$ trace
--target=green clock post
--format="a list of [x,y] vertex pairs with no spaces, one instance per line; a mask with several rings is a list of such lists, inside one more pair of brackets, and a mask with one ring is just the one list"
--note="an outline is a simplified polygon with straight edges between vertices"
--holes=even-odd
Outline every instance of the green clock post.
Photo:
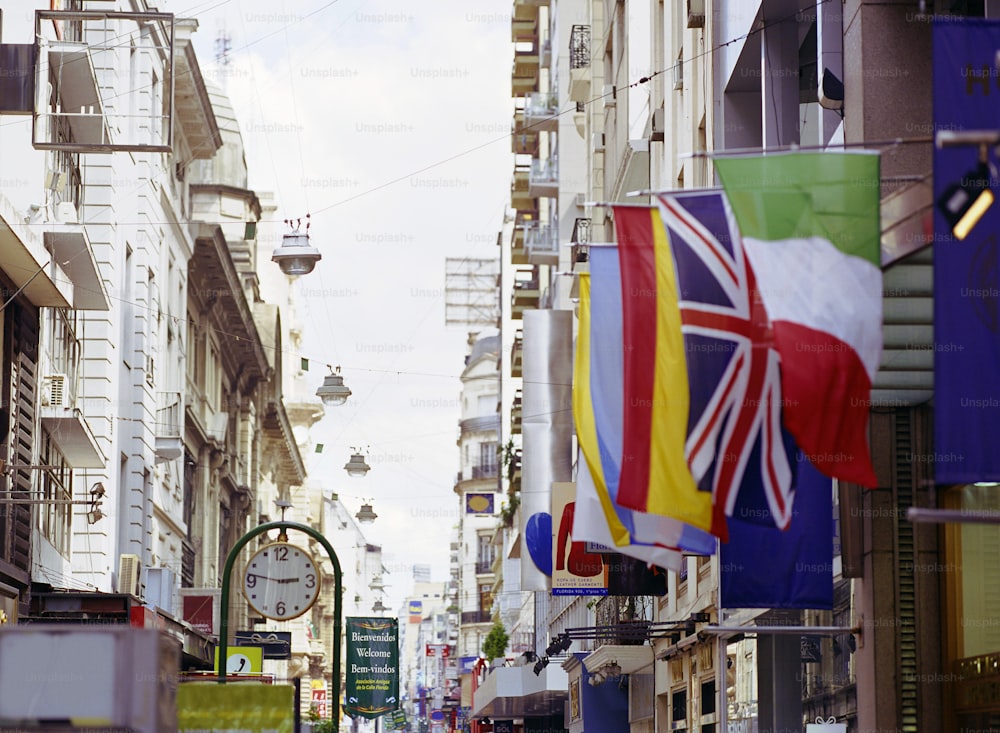
[[228,650],[228,621],[231,574],[241,550],[254,538],[275,528],[279,532],[277,541],[258,549],[249,560],[241,585],[249,605],[258,613],[274,620],[288,620],[306,613],[319,597],[321,578],[319,566],[304,548],[287,543],[287,530],[296,530],[309,535],[324,547],[332,563],[334,571],[333,672],[332,719],[339,722],[341,637],[342,627],[342,572],[338,557],[327,539],[315,528],[300,523],[281,520],[263,524],[250,530],[235,543],[227,558],[222,576],[219,651],[219,683],[225,683],[227,675],[226,661]]

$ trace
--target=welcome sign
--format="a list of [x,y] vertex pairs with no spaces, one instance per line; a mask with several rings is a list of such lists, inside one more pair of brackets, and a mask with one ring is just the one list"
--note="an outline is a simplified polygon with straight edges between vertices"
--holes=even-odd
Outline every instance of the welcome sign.
[[345,712],[355,717],[376,718],[399,708],[399,675],[398,620],[393,618],[346,617],[346,697]]

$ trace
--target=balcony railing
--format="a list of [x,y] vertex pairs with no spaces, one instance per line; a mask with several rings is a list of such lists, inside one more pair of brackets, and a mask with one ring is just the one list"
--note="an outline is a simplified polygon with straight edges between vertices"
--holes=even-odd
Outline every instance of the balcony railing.
[[533,159],[529,179],[529,194],[533,197],[555,197],[558,193],[558,185],[559,179],[557,158],[553,157],[543,160]]
[[585,68],[591,65],[591,29],[590,25],[582,25],[578,24],[571,27],[571,31],[569,48],[570,60],[570,68],[573,69]]
[[492,463],[490,464],[477,465],[472,467],[472,479],[477,479],[496,478],[498,474],[498,463]]
[[462,612],[461,617],[461,624],[486,623],[491,622],[491,617],[489,612],[481,610],[472,611]]
[[493,572],[493,561],[480,560],[476,562],[475,571],[478,574],[487,574]]
[[539,265],[558,265],[559,256],[558,227],[551,225],[536,224],[526,229],[525,246],[529,263]]
[[498,412],[461,420],[459,424],[461,433],[464,435],[471,432],[478,432],[495,431],[499,429],[500,423]]
[[74,318],[67,314],[76,312],[56,308],[49,311],[52,319],[51,328],[51,342],[53,350],[49,355],[50,373],[43,375],[43,388],[49,391],[43,396],[48,398],[49,404],[55,407],[73,408],[77,405],[78,386],[81,376],[79,366],[81,362],[82,344],[76,333]]
[[179,457],[183,450],[182,440],[183,422],[183,404],[181,392],[159,392],[158,397],[158,407],[156,412],[155,433],[155,452],[159,460],[169,460]]
[[499,468],[496,462],[490,463],[483,463],[471,466],[464,470],[457,473],[456,481],[459,482],[467,480],[475,480],[495,478],[498,476]]
[[558,98],[556,94],[547,92],[534,92],[526,96],[524,116],[525,126],[529,129],[536,131],[542,130],[551,131],[558,129],[559,117]]

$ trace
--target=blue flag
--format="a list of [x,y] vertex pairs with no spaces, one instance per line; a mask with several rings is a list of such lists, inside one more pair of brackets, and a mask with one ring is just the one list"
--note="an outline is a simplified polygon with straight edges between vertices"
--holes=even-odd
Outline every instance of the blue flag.
[[720,544],[720,607],[725,608],[801,608],[831,610],[833,603],[833,535],[832,480],[822,474],[799,453],[795,472],[792,520],[787,530],[743,521],[734,516],[729,518],[729,542]]
[[[1000,302],[1000,203],[994,203],[968,232],[952,230],[957,217],[984,189],[988,200],[998,181],[989,171],[998,163],[992,146],[988,146],[986,165],[982,166],[977,145],[935,147],[934,156],[934,371],[934,463],[936,484],[1000,481],[1000,450],[996,450],[995,430],[1000,421]],[[1000,22],[977,19],[935,20],[933,27],[933,107],[935,131],[1000,130],[1000,92],[994,59],[1000,44]],[[976,176],[978,171],[985,171],[985,177]]]

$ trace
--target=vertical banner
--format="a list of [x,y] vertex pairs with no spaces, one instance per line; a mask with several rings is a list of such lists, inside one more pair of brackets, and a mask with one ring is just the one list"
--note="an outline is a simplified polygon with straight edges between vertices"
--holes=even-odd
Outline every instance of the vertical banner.
[[607,595],[607,577],[602,555],[587,551],[587,543],[574,541],[572,535],[575,507],[576,484],[571,482],[553,482],[552,487],[553,544],[552,595]]
[[[1000,482],[1000,455],[993,436],[1000,419],[1000,313],[1000,205],[992,203],[997,180],[992,170],[998,161],[992,145],[936,145],[934,151],[934,386],[934,461],[936,483]],[[1000,128],[1000,106],[997,102],[996,52],[1000,45],[1000,22],[967,18],[933,21],[933,110],[935,131],[995,131]],[[985,204],[986,208],[978,222],[965,232],[960,216]],[[930,460],[924,455],[913,460]]]
[[393,618],[346,617],[346,696],[345,713],[357,717],[376,718],[399,708],[399,675],[398,620]]
[[570,481],[572,477],[572,438],[574,430],[572,409],[573,313],[567,310],[526,310],[523,315],[522,400],[522,446],[520,587],[524,591],[548,591],[552,554],[551,486],[553,481]]

